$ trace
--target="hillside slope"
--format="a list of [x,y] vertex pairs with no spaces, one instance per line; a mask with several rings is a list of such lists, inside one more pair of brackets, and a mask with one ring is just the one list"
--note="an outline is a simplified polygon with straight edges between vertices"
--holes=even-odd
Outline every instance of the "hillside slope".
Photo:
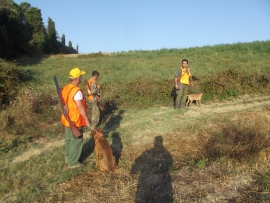
[[[210,139],[205,136],[200,137],[198,131],[202,130],[196,125],[203,125],[204,121],[209,128],[219,125],[212,122],[207,124],[209,118],[221,117],[223,114],[232,113],[232,122],[238,122],[243,114],[243,112],[263,112],[267,119],[269,118],[270,104],[269,96],[258,96],[254,97],[246,96],[235,100],[216,103],[202,104],[202,107],[198,107],[193,104],[189,109],[182,111],[171,108],[155,106],[149,109],[134,112],[122,110],[115,114],[109,114],[106,121],[102,127],[115,152],[120,153],[119,166],[114,175],[108,175],[94,171],[86,171],[74,179],[60,185],[56,192],[63,193],[65,202],[84,202],[90,199],[94,202],[98,202],[102,201],[106,198],[112,202],[119,202],[119,198],[123,202],[133,201],[135,197],[139,195],[151,198],[138,189],[138,185],[142,184],[149,187],[160,183],[161,191],[155,192],[151,191],[150,195],[160,195],[160,192],[168,192],[164,187],[164,181],[170,184],[165,187],[170,189],[170,196],[176,201],[193,202],[229,202],[233,200],[240,200],[251,198],[242,193],[254,184],[253,173],[246,171],[246,163],[240,162],[240,166],[233,166],[237,162],[227,160],[227,175],[223,175],[224,165],[219,162],[214,162],[209,166],[205,168],[208,158],[200,158],[207,147],[205,140]],[[38,144],[40,149],[34,148],[27,151],[10,161],[10,164],[15,164],[22,161],[26,161],[56,147],[64,146],[64,140],[38,140],[33,145]],[[134,168],[139,167],[141,171],[150,164],[153,160],[157,160],[160,166],[168,164],[168,157],[163,161],[164,153],[172,159],[170,169],[162,169],[162,175],[157,175],[158,172],[136,173],[130,176]],[[86,187],[87,185],[97,184],[97,181],[106,182],[113,182],[117,180],[121,182],[115,182],[115,185],[122,184],[123,189],[102,186]],[[162,149],[158,149],[158,157],[151,152],[154,150],[157,136],[162,138]],[[94,158],[92,153],[86,160],[86,164],[94,164]],[[266,162],[270,153],[266,149],[262,158]],[[76,196],[72,195],[81,187],[85,188]],[[85,137],[86,143],[89,139],[89,132],[85,131]],[[115,135],[119,136],[117,143],[112,139]],[[192,171],[190,168],[190,161],[194,162]],[[147,178],[148,182],[142,182],[142,177]],[[137,161],[140,160],[139,166],[136,166]],[[120,198],[119,189],[123,193]],[[168,170],[165,178],[164,171]],[[261,152],[255,156],[262,156]],[[232,171],[239,170],[236,174]],[[148,156],[153,157],[149,161]],[[126,191],[124,188],[130,188]]]

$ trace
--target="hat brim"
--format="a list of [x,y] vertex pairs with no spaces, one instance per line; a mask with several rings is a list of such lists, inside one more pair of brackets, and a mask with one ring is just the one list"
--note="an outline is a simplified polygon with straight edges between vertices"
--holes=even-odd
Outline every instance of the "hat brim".
[[80,74],[80,76],[86,74],[86,72],[85,71],[81,71]]

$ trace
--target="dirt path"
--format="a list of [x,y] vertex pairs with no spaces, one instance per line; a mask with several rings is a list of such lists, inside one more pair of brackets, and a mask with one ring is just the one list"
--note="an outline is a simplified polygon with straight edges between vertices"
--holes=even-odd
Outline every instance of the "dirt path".
[[[171,129],[182,115],[191,118],[195,118],[201,116],[228,112],[246,110],[263,106],[270,106],[270,96],[256,96],[258,97],[243,96],[242,98],[231,101],[222,102],[218,103],[206,104],[202,104],[202,107],[200,108],[192,104],[190,108],[183,114],[178,114],[173,108],[165,107],[160,107],[158,111],[154,110],[154,112],[149,115],[149,112],[141,115],[139,121],[137,116],[128,116],[128,112],[126,118],[119,123],[119,128],[126,128],[131,125],[141,125],[137,122],[143,122],[148,124],[148,128],[143,130],[138,128],[137,132],[132,131],[132,134],[140,134],[146,143],[148,140],[153,141],[148,137],[142,135],[149,134],[149,132],[156,133],[164,133]],[[52,140],[48,141],[44,139],[40,139],[33,143],[33,146],[36,146],[16,157],[9,163],[12,164],[28,160],[33,156],[37,156],[55,147],[64,146],[64,139],[60,140]],[[172,119],[170,125],[162,126],[163,122],[167,121],[168,117]],[[89,132],[85,132],[85,139],[89,138]],[[134,144],[138,143],[139,138],[134,138]],[[175,116],[170,116],[173,114]],[[139,141],[142,142],[142,140]]]

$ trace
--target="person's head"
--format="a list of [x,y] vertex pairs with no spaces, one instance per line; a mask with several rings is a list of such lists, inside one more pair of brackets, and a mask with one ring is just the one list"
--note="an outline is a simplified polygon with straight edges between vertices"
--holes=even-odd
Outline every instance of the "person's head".
[[154,141],[154,145],[155,147],[160,146],[164,145],[163,144],[163,140],[162,136],[156,136]]
[[188,66],[188,60],[187,59],[183,59],[182,62],[182,67],[185,68]]
[[81,71],[80,69],[76,67],[77,68],[73,68],[70,72],[69,75],[70,81],[76,85],[80,84],[82,80],[82,74],[83,76],[86,72],[85,71]]
[[92,73],[92,77],[96,79],[98,78],[99,74],[99,72],[97,71],[93,71]]

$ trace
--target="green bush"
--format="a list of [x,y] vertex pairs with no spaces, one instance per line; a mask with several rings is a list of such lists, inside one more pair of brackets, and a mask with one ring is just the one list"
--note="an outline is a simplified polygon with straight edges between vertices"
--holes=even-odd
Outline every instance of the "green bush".
[[21,74],[19,70],[18,72],[17,66],[14,63],[6,62],[0,59],[0,105],[8,105],[10,102],[11,101],[15,99],[18,89],[19,86],[21,82],[20,77]]
[[26,81],[33,80],[33,71],[29,70],[23,71],[25,70],[20,70],[15,63],[5,61],[1,59],[0,60],[0,104],[1,106],[5,106],[9,105],[11,101],[14,101],[16,96],[17,96],[19,89],[20,86],[21,88],[22,83]]

